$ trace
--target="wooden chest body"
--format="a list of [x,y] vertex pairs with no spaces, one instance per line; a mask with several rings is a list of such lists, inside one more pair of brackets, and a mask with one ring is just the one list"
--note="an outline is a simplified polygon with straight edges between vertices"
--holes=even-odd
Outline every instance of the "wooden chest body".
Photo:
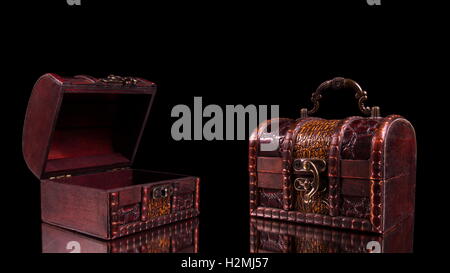
[[54,74],[45,74],[36,83],[29,101],[23,129],[23,154],[28,167],[41,181],[41,211],[42,221],[105,239],[112,239],[158,226],[193,217],[199,214],[199,178],[191,176],[132,169],[132,165],[150,110],[156,90],[155,84],[142,79],[111,76],[105,79],[98,79],[87,76],[77,76],[73,78],[63,78]]
[[[416,142],[414,129],[410,123],[401,116],[395,115],[380,118],[377,107],[372,107],[372,117],[353,116],[342,120],[326,120],[308,116],[306,110],[302,110],[302,117],[296,120],[286,119],[274,119],[261,124],[251,137],[249,147],[250,199],[250,214],[254,216],[364,231],[383,233],[400,224],[406,219],[414,216],[416,156]],[[351,88],[357,91],[361,110],[369,114],[371,109],[363,105],[366,95],[355,82],[341,78],[336,78],[321,85],[313,95],[314,111],[318,109],[318,100],[321,96],[321,91],[330,88],[338,89],[342,87]],[[278,149],[263,152],[261,144],[268,142],[279,142]],[[280,129],[267,135],[268,128],[276,123]]]

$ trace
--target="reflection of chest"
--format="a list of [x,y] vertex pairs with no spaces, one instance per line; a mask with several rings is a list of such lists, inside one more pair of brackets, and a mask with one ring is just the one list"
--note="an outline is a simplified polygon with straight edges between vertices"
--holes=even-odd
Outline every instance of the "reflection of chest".
[[45,253],[138,253],[198,253],[199,222],[198,217],[180,221],[126,236],[112,240],[107,240],[97,239],[93,237],[69,230],[42,223],[41,227],[42,233],[42,252]]
[[382,235],[371,233],[358,232],[349,230],[335,229],[311,225],[282,222],[275,220],[252,217],[250,221],[250,252],[253,253],[399,253],[412,252],[413,248],[413,233],[407,226],[411,227],[410,223],[406,225],[394,227]]

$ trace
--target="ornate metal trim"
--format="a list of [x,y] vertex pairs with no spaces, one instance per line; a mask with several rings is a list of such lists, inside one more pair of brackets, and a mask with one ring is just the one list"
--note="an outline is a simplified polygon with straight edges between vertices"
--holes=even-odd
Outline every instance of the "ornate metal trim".
[[312,174],[312,178],[307,175],[297,177],[294,181],[294,188],[298,191],[304,192],[303,199],[302,201],[306,204],[310,204],[314,200],[314,196],[320,188],[320,181],[319,172],[324,172],[326,169],[326,161],[322,159],[311,159],[303,158],[301,159],[295,159],[293,166],[295,172],[300,175],[304,173],[308,174]]
[[104,78],[98,79],[97,83],[110,84],[118,84],[124,86],[133,86],[137,84],[137,79],[132,77],[125,77],[113,75],[109,75],[108,77]]

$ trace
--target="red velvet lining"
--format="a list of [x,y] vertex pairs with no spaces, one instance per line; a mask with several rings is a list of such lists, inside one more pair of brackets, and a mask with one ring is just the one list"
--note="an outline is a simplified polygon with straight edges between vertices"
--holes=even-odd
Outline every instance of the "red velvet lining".
[[74,171],[81,169],[99,169],[103,167],[110,167],[130,165],[139,134],[142,127],[151,97],[147,94],[119,94],[101,93],[95,94],[71,93],[64,94],[57,122],[51,141],[45,170],[46,176],[50,176],[54,173],[75,173]]
[[78,157],[96,155],[109,154],[113,153],[112,144],[112,135],[111,128],[76,128],[74,129],[62,129],[54,131],[53,139],[47,160],[61,159],[63,158]]

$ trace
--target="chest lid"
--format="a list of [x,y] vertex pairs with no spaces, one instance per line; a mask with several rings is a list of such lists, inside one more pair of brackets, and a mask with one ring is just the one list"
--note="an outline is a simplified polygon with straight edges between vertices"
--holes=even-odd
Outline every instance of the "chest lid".
[[53,176],[105,169],[124,167],[130,166],[133,162],[156,91],[156,85],[149,81],[138,78],[112,76],[102,79],[82,75],[71,78],[61,77],[55,74],[45,74],[38,79],[34,86],[29,100],[24,123],[22,141],[22,148],[25,161],[32,172],[39,178],[47,178]]

